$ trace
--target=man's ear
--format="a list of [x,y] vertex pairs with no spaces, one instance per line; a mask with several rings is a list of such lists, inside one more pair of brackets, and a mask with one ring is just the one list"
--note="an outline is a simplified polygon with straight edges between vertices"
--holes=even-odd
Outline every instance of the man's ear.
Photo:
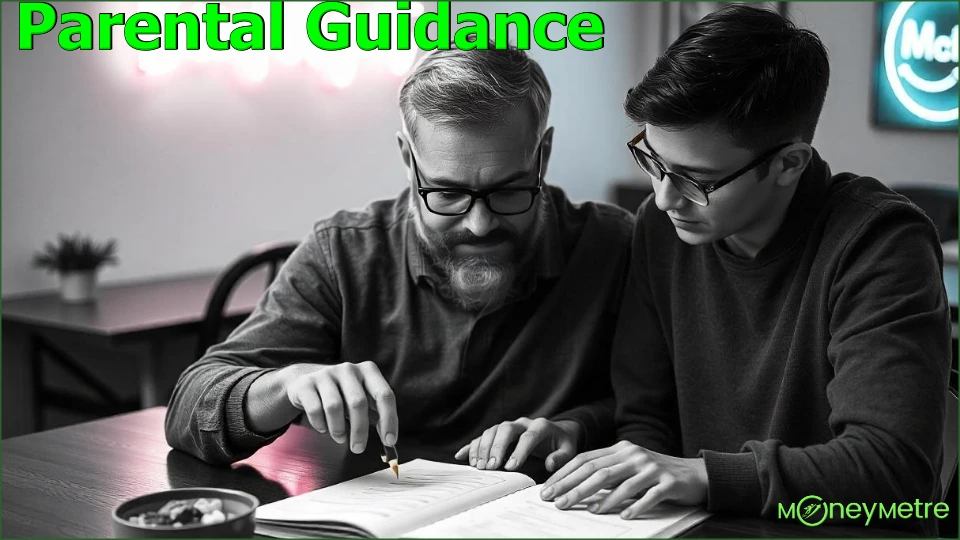
[[776,182],[781,186],[788,186],[797,182],[809,163],[813,156],[813,149],[809,144],[802,142],[797,142],[782,150],[780,154],[781,158],[777,161],[780,169]]
[[410,145],[402,131],[398,131],[396,134],[399,147],[401,154],[402,159],[405,165],[409,170],[412,166],[410,153],[411,153]]
[[552,141],[555,127],[551,126],[544,133],[542,140],[542,160],[543,158],[542,167],[542,176],[545,178],[547,174],[549,160],[552,153]]

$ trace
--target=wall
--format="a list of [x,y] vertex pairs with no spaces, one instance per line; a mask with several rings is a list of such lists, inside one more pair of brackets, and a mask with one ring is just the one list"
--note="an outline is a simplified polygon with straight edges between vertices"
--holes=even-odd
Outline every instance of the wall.
[[[17,3],[3,3],[2,70],[2,292],[5,296],[54,287],[54,278],[29,267],[31,254],[59,232],[83,231],[98,238],[117,237],[121,264],[102,271],[104,283],[216,270],[254,243],[280,239],[299,239],[308,232],[312,222],[341,208],[360,207],[373,199],[393,196],[406,185],[395,136],[399,123],[395,97],[401,78],[379,71],[361,74],[354,84],[343,90],[324,85],[310,72],[278,68],[256,87],[239,84],[215,69],[148,78],[137,73],[133,51],[123,44],[110,51],[62,51],[52,33],[37,39],[35,51],[17,51]],[[641,26],[653,24],[653,4],[570,2],[559,4],[505,4],[456,2],[458,11],[561,11],[571,15],[587,10],[599,13],[607,25],[605,48],[599,52],[533,50],[553,85],[553,123],[556,127],[554,155],[548,180],[568,189],[574,199],[603,199],[610,179],[635,174],[622,144],[632,135],[619,106],[626,89],[653,60],[645,45],[656,37]],[[119,12],[130,3],[54,3],[58,11]]]
[[831,83],[814,143],[835,172],[846,171],[873,176],[889,185],[930,182],[954,187],[958,186],[958,132],[938,133],[882,130],[871,125],[871,94],[873,58],[875,42],[875,4],[867,2],[791,2],[789,6],[790,17],[797,24],[815,31],[824,42],[830,55],[832,75]]
[[[120,244],[121,266],[103,271],[105,283],[217,270],[242,250],[261,241],[302,238],[313,221],[344,207],[360,207],[372,199],[392,196],[405,184],[394,135],[397,127],[395,99],[400,78],[380,72],[364,73],[345,91],[323,85],[315,75],[279,68],[257,87],[244,87],[215,70],[148,79],[136,73],[132,51],[122,46],[112,51],[61,51],[52,35],[39,38],[36,51],[17,51],[16,3],[3,3],[2,70],[2,292],[5,296],[54,287],[54,278],[29,267],[30,254],[61,231],[84,231],[99,238],[116,237]],[[603,51],[530,52],[543,65],[554,89],[552,120],[557,130],[549,180],[566,188],[574,199],[605,199],[611,182],[639,178],[622,145],[634,131],[619,107],[626,90],[654,62],[660,6],[652,3],[530,3],[456,2],[454,10],[486,13],[524,11],[534,17],[548,10],[599,12],[607,27]],[[830,51],[834,74],[815,144],[836,169],[874,175],[886,182],[930,182],[957,185],[957,134],[883,131],[870,126],[870,62],[874,40],[874,4],[855,2],[793,2],[789,9],[793,20],[820,33]],[[126,3],[55,3],[59,11],[119,11]]]

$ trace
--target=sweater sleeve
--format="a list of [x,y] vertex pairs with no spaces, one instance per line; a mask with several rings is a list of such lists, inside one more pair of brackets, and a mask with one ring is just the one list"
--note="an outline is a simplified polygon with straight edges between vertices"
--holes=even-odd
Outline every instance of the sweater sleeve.
[[577,422],[582,428],[580,439],[576,442],[578,452],[594,449],[612,444],[614,429],[614,401],[612,397],[585,404],[563,412],[550,419],[553,421],[570,420]]
[[829,423],[835,438],[824,444],[805,447],[789,447],[776,440],[746,442],[739,453],[703,452],[709,479],[708,510],[730,510],[775,517],[779,503],[789,504],[811,494],[830,502],[937,502],[947,379],[951,359],[949,310],[942,279],[942,255],[936,231],[927,218],[902,202],[886,201],[854,236],[839,258],[831,282],[827,311],[830,340],[824,352],[835,373],[825,390],[831,409]]
[[338,358],[341,304],[332,259],[322,231],[316,231],[299,244],[259,301],[252,314],[222,343],[211,347],[203,357],[183,372],[174,388],[165,419],[165,434],[169,445],[212,463],[231,463],[248,457],[283,433],[288,426],[268,434],[255,433],[248,428],[244,411],[245,392],[257,378],[271,371],[296,363],[328,363]]
[[671,355],[665,336],[664,320],[655,308],[647,265],[647,245],[645,234],[654,228],[645,226],[652,217],[647,207],[653,204],[652,196],[640,208],[633,235],[631,261],[612,351],[611,366],[612,383],[616,400],[617,440],[626,440],[656,452],[678,456],[681,451],[677,394]]

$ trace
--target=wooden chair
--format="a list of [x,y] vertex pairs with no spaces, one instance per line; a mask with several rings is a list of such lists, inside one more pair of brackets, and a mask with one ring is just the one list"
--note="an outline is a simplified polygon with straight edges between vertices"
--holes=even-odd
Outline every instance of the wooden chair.
[[194,357],[198,359],[202,358],[210,347],[220,342],[220,333],[226,319],[224,311],[231,294],[244,277],[264,266],[269,266],[267,288],[273,282],[281,266],[297,247],[298,242],[276,242],[257,246],[235,260],[221,273],[209,298],[199,332],[197,347]]

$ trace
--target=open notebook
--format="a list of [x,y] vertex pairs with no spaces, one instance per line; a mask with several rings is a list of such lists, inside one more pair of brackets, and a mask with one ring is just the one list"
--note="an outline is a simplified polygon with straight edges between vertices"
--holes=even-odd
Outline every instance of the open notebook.
[[327,537],[374,538],[532,537],[603,538],[627,538],[674,537],[709,516],[703,509],[660,505],[647,515],[634,520],[621,520],[617,511],[607,515],[595,515],[585,510],[591,499],[569,510],[558,510],[553,503],[540,500],[539,488],[531,478],[519,473],[496,471],[480,471],[468,466],[447,464],[417,459],[402,465],[399,480],[387,469],[335,485],[262,506],[256,511],[257,535],[280,538]]

